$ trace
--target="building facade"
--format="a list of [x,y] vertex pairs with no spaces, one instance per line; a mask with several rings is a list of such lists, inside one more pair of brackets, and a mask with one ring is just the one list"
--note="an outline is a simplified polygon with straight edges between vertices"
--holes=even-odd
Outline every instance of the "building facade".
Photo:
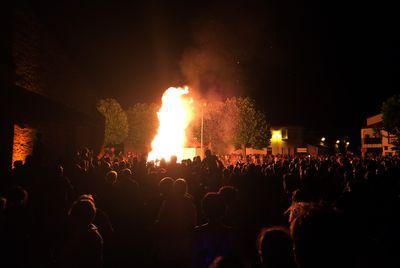
[[395,137],[386,131],[382,129],[383,125],[382,114],[378,114],[371,117],[367,118],[365,127],[361,129],[361,152],[363,156],[368,154],[379,155],[395,155],[396,153],[393,142],[395,139]]
[[[246,154],[249,155],[259,154],[274,155],[288,155],[305,154],[318,155],[318,146],[312,145],[305,142],[304,137],[304,128],[296,126],[275,126],[271,128],[271,136],[270,143],[268,147],[262,149],[246,148]],[[238,149],[233,153],[241,154],[243,150]]]
[[304,139],[304,128],[295,126],[288,126],[284,127],[271,127],[271,136],[270,145],[267,149],[267,154],[280,155],[310,154],[315,155],[319,154],[318,153],[318,147],[310,144],[306,143]]
[[[87,93],[88,84],[81,79],[80,73],[76,71],[77,67],[74,63],[69,61],[67,55],[35,15],[30,1],[7,1],[0,11],[1,27],[4,37],[0,40],[2,60],[0,66],[0,130],[0,178],[6,178],[11,170],[13,161],[24,161],[26,157],[34,154],[35,148],[43,147],[36,151],[45,152],[49,161],[55,161],[68,154],[73,153],[75,149],[84,146],[96,149],[100,148],[103,141],[104,131],[104,119],[96,112],[94,104],[96,100]],[[79,89],[80,94],[71,94],[71,88]]]

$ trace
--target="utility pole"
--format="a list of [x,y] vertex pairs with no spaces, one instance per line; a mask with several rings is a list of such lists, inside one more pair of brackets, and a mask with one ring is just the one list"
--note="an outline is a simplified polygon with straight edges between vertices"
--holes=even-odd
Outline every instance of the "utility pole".
[[203,143],[203,139],[204,123],[204,108],[205,104],[203,102],[201,113],[201,159],[205,158],[204,157]]

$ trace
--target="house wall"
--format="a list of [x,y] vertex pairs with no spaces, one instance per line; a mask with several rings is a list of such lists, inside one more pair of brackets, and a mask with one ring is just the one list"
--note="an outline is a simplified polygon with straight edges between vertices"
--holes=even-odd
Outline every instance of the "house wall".
[[[1,55],[4,60],[0,61],[1,80],[0,97],[1,108],[0,121],[0,178],[5,178],[9,173],[13,160],[24,160],[26,156],[32,153],[37,134],[41,134],[48,150],[50,160],[55,161],[79,146],[87,146],[99,151],[103,140],[104,132],[104,121],[95,110],[95,105],[96,100],[88,89],[88,85],[77,70],[79,66],[74,66],[62,49],[51,37],[35,15],[29,5],[29,1],[6,1],[0,10],[1,27],[2,31],[1,48]],[[80,94],[71,94],[71,88]]]
[[[361,131],[361,149],[362,155],[369,154],[367,153],[386,155],[395,155],[396,151],[390,149],[395,146],[390,142],[392,137],[387,131],[383,130],[378,130],[374,128],[362,128]],[[378,121],[373,124],[379,123]]]

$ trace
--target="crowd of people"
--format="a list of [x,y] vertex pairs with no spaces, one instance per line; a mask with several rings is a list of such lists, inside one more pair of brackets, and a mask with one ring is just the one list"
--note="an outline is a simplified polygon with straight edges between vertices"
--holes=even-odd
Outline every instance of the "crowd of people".
[[9,179],[3,181],[0,203],[0,236],[3,247],[0,260],[3,267],[280,267],[400,267],[398,244],[400,236],[399,224],[400,156],[378,157],[370,156],[363,158],[344,155],[320,156],[266,156],[246,159],[230,164],[207,151],[204,159],[196,158],[178,163],[174,157],[168,162],[148,163],[145,157],[94,157],[90,150],[83,148],[72,157],[60,160],[57,165],[45,166],[41,160],[52,156],[28,157],[24,162],[16,161]]

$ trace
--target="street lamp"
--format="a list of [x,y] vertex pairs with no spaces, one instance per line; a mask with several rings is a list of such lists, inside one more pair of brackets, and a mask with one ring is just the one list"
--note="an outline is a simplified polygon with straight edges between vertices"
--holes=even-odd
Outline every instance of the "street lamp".
[[347,147],[350,143],[351,142],[346,142],[346,145]]
[[340,140],[336,140],[336,144],[339,144],[340,142]]
[[204,158],[203,141],[204,124],[204,108],[206,105],[206,103],[203,103],[201,113],[201,156],[202,160]]
[[321,140],[323,142],[327,139],[324,137],[322,137]]

